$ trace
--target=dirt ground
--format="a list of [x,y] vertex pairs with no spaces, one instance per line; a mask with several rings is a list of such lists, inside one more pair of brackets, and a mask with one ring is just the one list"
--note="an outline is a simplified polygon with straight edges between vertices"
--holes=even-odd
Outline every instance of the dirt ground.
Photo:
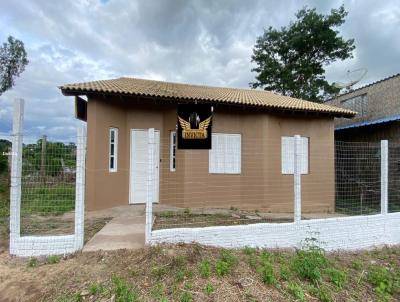
[[[347,279],[342,288],[335,286],[329,278],[324,276],[319,282],[313,283],[293,275],[283,276],[282,271],[295,258],[295,251],[232,250],[231,255],[237,262],[227,275],[219,276],[216,272],[223,250],[195,245],[164,245],[135,251],[123,250],[111,252],[77,253],[52,264],[49,258],[39,258],[34,262],[30,259],[11,257],[5,252],[0,254],[0,301],[177,301],[360,301],[378,301],[380,296],[368,278],[371,267],[388,267],[387,271],[399,274],[400,254],[400,247],[386,248],[378,250],[355,253],[334,253],[327,255],[330,266],[344,272]],[[267,285],[260,276],[260,270],[252,266],[253,260],[267,259],[271,263],[275,281]],[[400,299],[400,289],[394,287],[385,301],[395,301]],[[202,275],[201,264],[207,260],[211,267],[209,276]],[[300,285],[301,296],[294,288],[293,284]],[[317,290],[324,289],[325,300]],[[120,278],[116,289],[115,277]],[[400,282],[399,279],[392,279],[392,287],[394,282]]]

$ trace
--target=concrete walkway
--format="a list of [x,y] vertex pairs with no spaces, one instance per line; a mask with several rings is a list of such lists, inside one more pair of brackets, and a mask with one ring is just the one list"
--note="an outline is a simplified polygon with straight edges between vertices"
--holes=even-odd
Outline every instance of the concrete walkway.
[[87,242],[83,249],[83,252],[89,252],[102,250],[107,251],[107,250],[128,249],[138,249],[143,247],[145,243],[145,215],[137,216],[122,215],[114,218],[109,222]]

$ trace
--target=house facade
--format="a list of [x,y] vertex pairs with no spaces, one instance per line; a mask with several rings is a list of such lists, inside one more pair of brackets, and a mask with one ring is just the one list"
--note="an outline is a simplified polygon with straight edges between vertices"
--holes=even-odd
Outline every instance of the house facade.
[[[182,208],[221,208],[238,207],[242,209],[256,209],[274,212],[293,212],[293,174],[291,170],[293,151],[293,136],[299,134],[302,138],[302,212],[324,212],[334,210],[334,117],[353,117],[354,111],[277,95],[267,91],[210,87],[126,78],[118,79],[65,85],[60,87],[64,95],[77,96],[87,95],[87,136],[86,209],[93,210],[146,202],[147,189],[154,190],[154,202]],[[177,148],[177,105],[187,103],[209,104],[213,107],[212,130],[212,148],[208,150],[184,150]],[[148,128],[155,128],[155,163],[150,187],[148,183]],[[322,195],[314,193],[317,187]]]
[[382,140],[389,140],[393,142],[400,142],[400,73],[341,95],[326,102],[327,104],[349,109],[357,112],[357,115],[352,120],[339,118],[335,119],[335,134],[336,140],[360,142],[364,141],[375,142]]

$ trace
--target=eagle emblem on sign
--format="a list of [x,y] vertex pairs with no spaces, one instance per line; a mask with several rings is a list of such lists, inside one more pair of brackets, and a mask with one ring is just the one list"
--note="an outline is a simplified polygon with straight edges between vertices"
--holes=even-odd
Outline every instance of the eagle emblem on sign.
[[199,115],[195,112],[194,112],[189,115],[189,120],[187,121],[179,116],[178,117],[179,123],[182,129],[182,138],[187,139],[207,139],[208,135],[207,134],[207,130],[211,122],[212,116],[208,117],[204,121],[200,121],[200,119]]

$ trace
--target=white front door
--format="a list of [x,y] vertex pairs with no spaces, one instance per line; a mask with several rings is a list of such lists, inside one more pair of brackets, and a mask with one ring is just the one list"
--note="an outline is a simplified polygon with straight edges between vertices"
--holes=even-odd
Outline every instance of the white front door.
[[[140,129],[131,129],[130,170],[130,181],[129,204],[135,204],[146,203],[147,199],[147,188],[149,164],[148,163],[148,130]],[[155,129],[154,134],[155,147],[154,150],[154,157],[153,176],[151,187],[153,191],[154,202],[159,202],[159,171],[160,157],[159,153],[160,135],[159,131]]]

